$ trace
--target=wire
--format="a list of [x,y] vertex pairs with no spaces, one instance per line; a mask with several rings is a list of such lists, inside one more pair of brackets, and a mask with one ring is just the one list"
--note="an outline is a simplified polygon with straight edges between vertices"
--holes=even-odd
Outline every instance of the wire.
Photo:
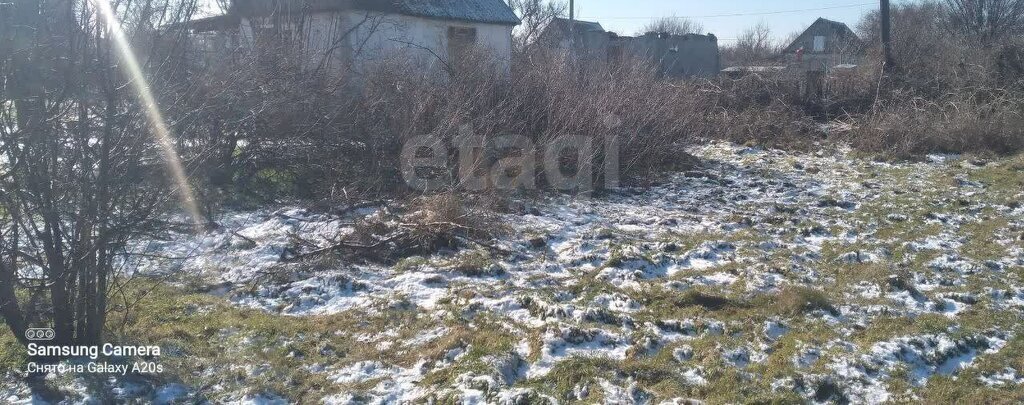
[[[718,18],[725,17],[755,16],[805,12],[849,8],[860,7],[877,4],[875,1],[868,3],[863,3],[804,9],[786,10],[762,12],[750,13],[743,13],[723,14],[696,16],[673,16],[664,18],[689,19]],[[617,19],[621,20],[632,19],[642,19],[646,20],[664,17],[588,17],[583,18],[594,20],[602,20]]]

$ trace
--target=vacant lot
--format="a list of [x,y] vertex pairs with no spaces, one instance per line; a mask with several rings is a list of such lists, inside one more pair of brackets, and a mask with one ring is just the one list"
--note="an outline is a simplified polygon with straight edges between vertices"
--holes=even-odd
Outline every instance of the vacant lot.
[[[1024,159],[1019,157],[987,161],[957,156],[929,156],[928,162],[892,164],[863,160],[844,150],[798,154],[717,143],[690,150],[701,162],[692,170],[671,175],[652,187],[587,198],[551,194],[506,202],[493,225],[500,236],[489,244],[468,243],[433,255],[406,257],[387,265],[327,254],[288,264],[281,259],[313,251],[355,231],[359,223],[387,213],[389,206],[369,207],[334,216],[290,207],[229,214],[220,221],[224,228],[198,238],[173,234],[138,243],[140,272],[123,292],[124,303],[144,296],[147,304],[112,322],[112,334],[134,344],[163,344],[165,373],[147,378],[91,380],[64,376],[37,382],[37,396],[142,398],[255,402],[287,399],[339,403],[438,399],[517,403],[525,400],[647,402],[698,399],[717,403],[765,400],[843,402],[972,399],[1001,402],[1024,401],[1024,206]],[[0,399],[27,400],[30,386],[9,376]],[[22,361],[17,353],[0,353],[1,364],[16,366]]]

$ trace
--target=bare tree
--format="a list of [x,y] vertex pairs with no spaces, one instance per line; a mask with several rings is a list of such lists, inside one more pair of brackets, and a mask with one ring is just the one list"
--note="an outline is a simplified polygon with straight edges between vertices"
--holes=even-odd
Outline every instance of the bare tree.
[[986,45],[990,45],[996,41],[1024,32],[1024,0],[945,0],[949,10],[953,26],[969,34],[975,35]]
[[526,49],[529,45],[534,44],[542,32],[554,19],[564,15],[567,11],[567,7],[565,3],[561,1],[535,0],[509,0],[509,4],[523,22],[516,30],[514,41],[517,49],[521,51]]
[[766,23],[762,22],[754,26],[745,30],[740,36],[734,45],[723,50],[723,58],[726,64],[748,64],[765,61],[775,56],[780,52],[781,46],[773,37],[773,33]]
[[[161,142],[150,135],[155,129],[145,112],[157,107],[132,93],[132,81],[148,79],[121,70],[120,66],[132,65],[117,47],[117,35],[111,34],[122,25],[109,17],[114,13],[137,31],[120,38],[135,38],[137,47],[162,34],[156,28],[174,18],[184,18],[194,10],[194,4],[158,4],[154,1],[124,5],[108,13],[100,12],[90,1],[42,2],[38,0],[16,0],[14,13],[20,28],[7,32],[15,50],[0,56],[1,80],[14,85],[0,89],[0,152],[0,311],[12,332],[25,344],[24,328],[31,326],[53,326],[57,344],[97,344],[102,341],[111,288],[117,284],[114,266],[124,260],[128,242],[164,208],[179,185],[166,181]],[[20,293],[49,304],[43,308],[20,305]],[[157,67],[141,63],[140,69]],[[151,61],[165,60],[154,56]]]
[[704,26],[698,22],[682,17],[664,17],[648,23],[642,28],[640,34],[648,33],[652,32],[657,33],[666,33],[672,35],[681,35],[695,33],[700,33],[704,32]]
[[[994,61],[990,51],[978,45],[977,39],[966,35],[957,27],[950,26],[949,9],[942,4],[933,2],[894,4],[891,11],[892,27],[892,57],[902,73],[899,78],[903,84],[912,86],[919,90],[927,90],[937,95],[955,88],[966,86],[971,82],[991,76]],[[882,63],[885,58],[881,45],[880,13],[876,11],[866,15],[858,25],[859,33],[867,47],[866,52],[870,59]]]

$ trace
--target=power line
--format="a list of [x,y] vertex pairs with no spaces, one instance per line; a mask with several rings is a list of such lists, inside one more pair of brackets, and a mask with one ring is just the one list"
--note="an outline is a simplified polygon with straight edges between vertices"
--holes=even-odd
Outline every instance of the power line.
[[[672,16],[663,18],[694,19],[751,16],[769,15],[806,12],[860,7],[872,5],[876,5],[876,2],[863,3],[804,9],[784,10],[750,13],[741,13],[723,14],[696,16]],[[638,19],[648,20],[662,17],[641,17],[633,16],[631,17],[585,17],[589,19],[604,20],[610,20],[617,19],[621,20]]]

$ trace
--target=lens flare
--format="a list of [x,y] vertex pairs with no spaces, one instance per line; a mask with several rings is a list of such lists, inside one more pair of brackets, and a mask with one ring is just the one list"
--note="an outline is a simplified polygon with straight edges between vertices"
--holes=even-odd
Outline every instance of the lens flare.
[[203,229],[204,222],[192,189],[188,181],[183,165],[174,145],[173,138],[147,82],[136,57],[129,43],[118,18],[108,0],[93,0],[102,18],[109,28],[112,38],[123,63],[123,68],[128,75],[144,107],[145,112],[159,147],[168,170],[177,189],[182,206],[188,213],[197,229]]

